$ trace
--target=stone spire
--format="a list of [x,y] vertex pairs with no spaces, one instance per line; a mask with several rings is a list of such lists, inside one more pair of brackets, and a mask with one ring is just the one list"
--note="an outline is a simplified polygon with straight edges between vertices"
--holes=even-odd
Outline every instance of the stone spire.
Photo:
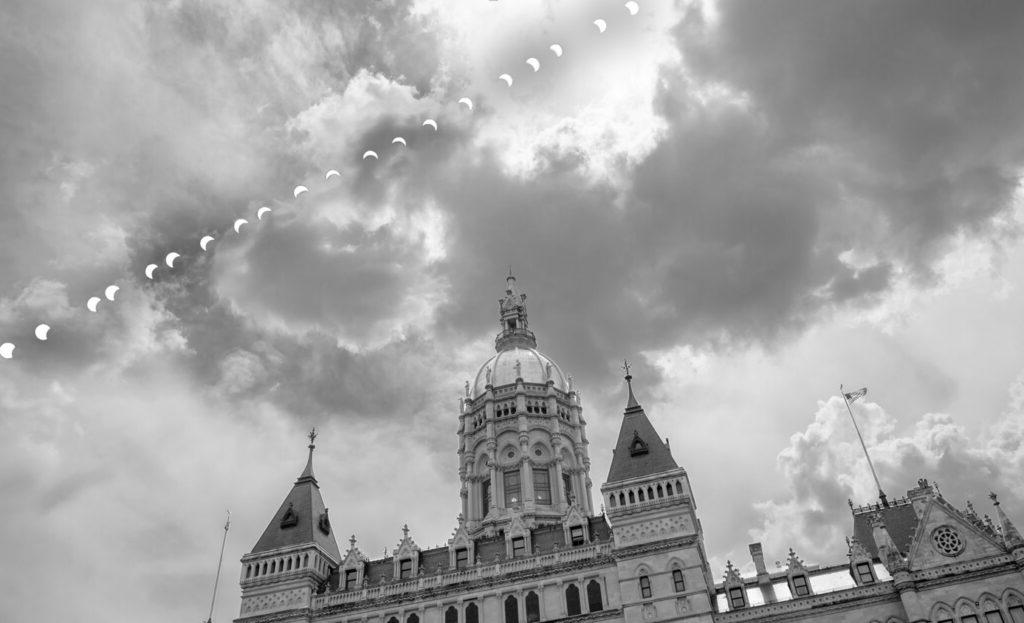
[[505,296],[499,299],[499,320],[501,327],[501,331],[496,338],[495,347],[498,352],[517,347],[530,348],[536,348],[536,339],[533,333],[528,327],[528,321],[526,309],[526,294],[518,292],[515,279],[510,268],[506,283]]
[[625,377],[628,387],[628,398],[607,481],[611,483],[638,477],[650,475],[679,468],[667,446],[655,429],[636,399],[632,388],[628,362],[624,362]]
[[889,572],[894,573],[899,570],[905,570],[907,565],[906,560],[902,555],[888,531],[882,513],[875,513],[872,517],[873,536],[879,556]]
[[1009,552],[1024,547],[1024,541],[1019,532],[1002,509],[997,496],[994,492],[990,492],[990,497],[994,504],[1001,531],[1004,544]]

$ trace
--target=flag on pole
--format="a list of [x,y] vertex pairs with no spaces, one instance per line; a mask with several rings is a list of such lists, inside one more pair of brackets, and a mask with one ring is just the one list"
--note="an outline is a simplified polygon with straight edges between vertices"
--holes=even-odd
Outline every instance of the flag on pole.
[[866,386],[857,390],[844,394],[847,401],[851,403],[862,397],[866,395],[867,391]]

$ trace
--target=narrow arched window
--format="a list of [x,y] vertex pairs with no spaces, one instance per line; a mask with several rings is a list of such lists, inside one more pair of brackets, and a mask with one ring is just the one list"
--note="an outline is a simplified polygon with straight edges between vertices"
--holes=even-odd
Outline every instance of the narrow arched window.
[[397,618],[395,617],[391,617],[388,621],[388,623],[399,623]]
[[504,604],[505,623],[519,623],[518,608],[518,601],[514,596],[510,595],[505,599]]
[[612,495],[609,495],[609,503],[610,507],[616,507],[617,503],[615,502],[617,502],[616,498],[614,494],[610,494]]
[[648,487],[647,492],[648,500],[653,500],[654,498],[654,491],[652,487]]
[[935,619],[936,623],[954,623],[953,613],[945,609],[939,609],[935,615]]
[[639,579],[639,585],[641,597],[646,599],[652,597],[651,583],[649,577],[645,575],[641,575]]
[[447,609],[445,614],[444,623],[458,623],[458,613],[457,609],[453,605]]
[[536,593],[531,590],[526,596],[525,601],[526,619],[527,623],[537,623],[541,620],[540,613],[539,599]]
[[419,623],[419,619],[418,615],[414,613],[409,615],[406,620],[406,623]]
[[619,503],[624,506],[626,503],[625,495],[621,492],[619,495]]
[[630,504],[634,504],[636,501],[634,493],[631,489],[629,492],[628,490],[628,499]]
[[644,489],[639,489],[638,492],[638,500],[641,502],[645,501]]
[[664,496],[664,492],[663,488],[661,484],[657,484],[657,497],[659,498],[663,498]]
[[252,567],[251,565],[247,565],[246,570],[246,574],[245,576],[247,579],[251,577],[252,573]]
[[565,588],[566,606],[568,616],[578,615],[582,613],[579,588],[577,588],[575,584],[570,584]]
[[674,495],[673,488],[671,483],[666,483],[666,492],[668,496],[670,496]]
[[1024,623],[1024,601],[1015,595],[1011,595],[1007,600],[1008,612],[1013,623]]
[[587,586],[588,607],[590,612],[597,612],[603,610],[603,605],[601,592],[601,588],[599,582],[595,580],[591,580]]
[[465,623],[480,623],[479,616],[479,610],[477,605],[475,602],[468,605],[465,610]]
[[680,593],[685,591],[685,582],[683,574],[680,569],[674,569],[672,573],[674,588],[675,592]]
[[983,611],[985,619],[985,623],[1005,623],[1005,620],[998,605],[990,601],[984,604]]

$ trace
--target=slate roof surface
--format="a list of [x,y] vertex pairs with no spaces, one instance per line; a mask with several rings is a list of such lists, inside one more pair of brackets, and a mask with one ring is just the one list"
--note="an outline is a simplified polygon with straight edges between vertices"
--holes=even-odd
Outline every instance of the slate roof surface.
[[[636,401],[630,386],[628,404],[625,410],[606,483],[613,483],[625,480],[654,474],[678,468],[668,448],[653,426],[642,408]],[[647,453],[631,454],[631,447],[637,437],[647,446]]]
[[869,511],[858,512],[854,516],[854,535],[867,552],[873,557],[878,557],[878,550],[873,536],[872,515],[876,512],[882,513],[886,528],[897,547],[905,555],[909,548],[910,542],[916,532],[918,520],[911,504],[907,503],[895,503],[887,507],[878,507]]
[[[566,545],[562,523],[540,525],[532,531],[534,555],[553,552],[556,544],[559,550],[571,549],[572,545]],[[495,560],[502,561],[508,560],[505,539],[501,534],[491,538],[481,537],[475,540],[476,553],[481,564],[493,564]],[[424,574],[434,574],[439,566],[445,571],[449,570],[450,560],[447,545],[437,548],[420,551],[420,567],[424,570]],[[382,579],[386,582],[394,579],[393,556],[366,563],[365,576],[370,587],[380,583]],[[606,542],[612,539],[611,530],[603,516],[587,517],[591,542]]]

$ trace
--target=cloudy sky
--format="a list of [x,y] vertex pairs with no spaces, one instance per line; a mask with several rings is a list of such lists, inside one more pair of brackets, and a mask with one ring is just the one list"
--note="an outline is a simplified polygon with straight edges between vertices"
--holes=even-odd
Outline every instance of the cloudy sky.
[[[1024,523],[1024,105],[1024,4],[1017,2],[643,2],[635,18],[616,0],[292,0],[164,0],[160,2],[12,0],[0,7],[0,341],[16,345],[12,360],[0,359],[0,495],[5,501],[0,543],[0,620],[179,621],[206,617],[226,508],[233,514],[214,621],[228,621],[239,613],[238,558],[250,549],[305,463],[306,430],[319,427],[316,469],[340,542],[354,532],[362,549],[377,556],[396,544],[406,521],[421,547],[448,539],[459,509],[455,432],[461,388],[493,350],[497,305],[509,264],[526,292],[539,346],[574,377],[583,394],[595,491],[604,480],[624,401],[621,360],[632,360],[638,397],[690,476],[716,577],[730,558],[749,566],[746,544],[761,539],[772,562],[793,546],[808,563],[841,563],[851,523],[846,501],[870,502],[874,489],[838,392],[839,383],[871,389],[857,408],[885,490],[894,497],[928,476],[958,507],[969,499],[988,513],[987,490],[999,490],[1011,515]],[[121,291],[91,314],[84,303],[110,283]],[[32,336],[43,321],[53,327],[45,343]],[[183,254],[172,270],[162,264],[170,250]],[[197,245],[205,234],[217,237],[206,254]],[[151,282],[142,271],[151,262],[161,264]]]

